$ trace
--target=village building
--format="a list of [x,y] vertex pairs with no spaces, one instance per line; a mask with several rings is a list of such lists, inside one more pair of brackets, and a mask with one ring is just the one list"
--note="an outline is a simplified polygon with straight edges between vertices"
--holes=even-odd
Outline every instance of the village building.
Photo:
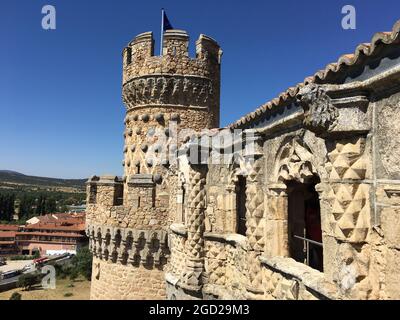
[[386,299],[400,299],[400,111],[400,20],[391,32],[377,33],[370,42],[359,45],[353,54],[344,55],[333,63],[226,128],[219,128],[219,107],[221,49],[215,40],[201,34],[196,43],[196,58],[188,55],[188,34],[180,30],[165,31],[162,56],[154,56],[152,33],[144,33],[134,38],[123,51],[123,98],[127,111],[125,121],[124,176],[94,176],[87,182],[87,215],[86,228],[93,254],[92,299]]
[[80,247],[87,245],[87,238],[85,232],[85,214],[70,214],[62,213],[60,214],[51,214],[34,217],[28,220],[26,225],[14,226],[16,225],[0,225],[0,255],[8,256],[21,254],[26,255],[33,255],[36,251],[41,255],[51,255],[67,253],[71,253],[75,254]]

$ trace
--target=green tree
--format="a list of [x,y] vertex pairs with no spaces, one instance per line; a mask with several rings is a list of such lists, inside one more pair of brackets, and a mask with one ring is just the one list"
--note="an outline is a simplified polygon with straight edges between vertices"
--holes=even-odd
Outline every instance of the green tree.
[[18,292],[14,292],[9,299],[10,300],[22,300],[22,295]]
[[34,208],[35,201],[34,197],[32,195],[25,192],[21,195],[20,200],[20,218],[21,220],[25,219],[26,220],[30,218],[34,215],[34,211],[33,206]]
[[75,267],[74,269],[73,267],[69,275],[70,280],[73,282],[77,279],[79,275],[79,271],[78,268]]
[[56,213],[57,211],[57,207],[56,200],[53,198],[47,198],[45,202],[45,210],[44,210],[46,214],[49,213]]
[[39,275],[35,273],[28,273],[20,276],[17,283],[17,286],[20,287],[24,288],[25,291],[29,291],[32,287],[40,281],[39,279]]
[[87,246],[79,248],[76,255],[74,258],[74,263],[76,267],[78,272],[82,275],[88,280],[92,279],[91,278],[92,272],[92,255],[88,247]]
[[16,198],[14,193],[7,192],[5,193],[1,193],[0,196],[0,220],[8,222],[13,220],[13,216],[15,212],[14,210],[14,206],[15,200]]
[[45,207],[46,197],[42,194],[41,193],[37,199],[36,204],[36,215],[44,215],[45,213]]

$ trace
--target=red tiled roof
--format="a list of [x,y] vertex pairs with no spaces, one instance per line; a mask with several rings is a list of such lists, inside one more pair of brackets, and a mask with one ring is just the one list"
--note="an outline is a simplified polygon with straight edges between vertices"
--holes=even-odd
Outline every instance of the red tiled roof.
[[58,213],[54,214],[49,214],[42,216],[38,216],[34,218],[36,218],[41,222],[45,223],[48,222],[55,222],[60,223],[64,222],[71,223],[80,223],[85,220],[85,214],[79,214],[61,213]]
[[47,219],[56,219],[56,218],[60,219],[77,218],[82,218],[86,215],[84,213],[80,214],[62,213],[54,213],[52,214],[47,214],[43,216],[39,216],[38,218]]
[[16,225],[8,225],[0,224],[0,231],[18,231],[20,227]]
[[[18,239],[19,241],[18,236],[24,236],[28,235],[37,236],[53,236],[64,237],[79,238],[84,237],[83,235],[76,233],[67,233],[57,232],[53,233],[43,232],[18,232],[17,234],[16,232],[17,241]],[[28,239],[27,241],[29,241]]]
[[14,238],[16,234],[16,232],[14,231],[0,231],[0,238]]
[[379,32],[374,35],[370,43],[363,43],[357,46],[354,54],[345,54],[340,57],[337,62],[328,64],[324,69],[317,72],[312,76],[308,77],[302,82],[293,87],[288,88],[285,92],[281,93],[278,97],[266,103],[258,108],[253,112],[249,113],[227,127],[231,128],[236,128],[253,120],[268,110],[279,106],[294,98],[301,88],[311,83],[322,83],[329,76],[333,74],[339,74],[340,72],[344,72],[345,69],[354,65],[362,64],[366,58],[372,56],[378,52],[377,48],[383,44],[386,45],[396,45],[400,44],[400,20],[398,20],[393,27],[392,32]]
[[85,231],[85,224],[83,223],[73,225],[65,226],[59,224],[51,223],[40,223],[39,221],[39,223],[28,225],[24,228],[27,230],[49,230],[70,231],[76,231],[80,232]]

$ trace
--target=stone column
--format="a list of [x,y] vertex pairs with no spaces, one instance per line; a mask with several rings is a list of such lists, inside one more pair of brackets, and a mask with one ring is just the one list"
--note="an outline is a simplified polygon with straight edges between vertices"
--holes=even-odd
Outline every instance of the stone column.
[[236,196],[235,192],[236,186],[234,185],[227,185],[225,188],[225,226],[224,228],[225,232],[230,233],[236,233],[237,231],[237,222],[236,201]]
[[191,166],[190,174],[187,218],[186,224],[187,226],[187,240],[185,245],[186,261],[186,265],[181,280],[181,286],[185,289],[198,292],[202,287],[202,275],[204,268],[204,240],[203,236],[205,227],[204,218],[205,220],[206,198],[205,184],[206,182],[206,166],[197,164]]
[[183,198],[184,194],[182,186],[178,186],[178,189],[176,193],[176,198],[177,210],[175,218],[175,222],[180,223],[181,223],[185,220],[184,219],[183,213],[184,215]]
[[269,185],[268,202],[265,235],[266,241],[265,254],[269,256],[281,256],[285,257],[289,256],[288,239],[288,194],[287,185],[283,184],[273,184]]
[[251,130],[247,130],[245,133],[245,143],[246,143],[244,156],[247,170],[246,187],[246,235],[249,240],[249,243],[252,249],[256,251],[263,251],[265,243],[264,234],[264,226],[265,222],[264,217],[264,194],[262,188],[261,178],[262,172],[262,140],[260,135],[258,132]]
[[370,250],[368,235],[371,227],[371,215],[370,184],[365,181],[367,169],[367,154],[365,150],[365,137],[357,136],[351,138],[329,141],[328,146],[328,157],[329,161],[326,165],[328,180],[323,198],[330,206],[331,210],[326,216],[324,231],[324,272],[337,283],[342,294],[348,297],[358,299],[365,299],[371,290],[368,274],[369,270]]
[[369,185],[362,182],[366,177],[367,163],[364,154],[365,142],[365,138],[361,137],[354,137],[349,139],[332,141],[328,146],[328,157],[329,161],[326,165],[326,169],[328,173],[329,185],[329,189],[326,198],[330,201],[332,208],[330,223],[331,232],[337,239],[358,243],[365,241],[369,229],[370,221]]

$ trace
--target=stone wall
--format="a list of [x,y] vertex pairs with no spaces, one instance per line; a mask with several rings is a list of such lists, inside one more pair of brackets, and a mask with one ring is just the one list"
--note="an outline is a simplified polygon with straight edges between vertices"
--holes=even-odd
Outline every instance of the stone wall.
[[103,261],[97,258],[93,258],[93,274],[91,286],[91,300],[154,300],[165,299],[166,295],[166,288],[163,268],[147,269],[143,266],[137,268],[133,268],[129,266],[117,265],[107,261]]
[[[201,288],[195,294],[184,289],[182,274],[182,269],[174,267],[175,261],[183,262],[187,254],[183,246],[179,251],[174,250],[175,241],[171,245],[171,266],[167,275],[167,297],[218,299],[396,299],[400,298],[398,270],[399,262],[398,211],[400,194],[396,160],[399,155],[398,149],[395,145],[398,128],[396,108],[400,107],[400,97],[395,89],[385,90],[388,79],[377,77],[378,83],[369,83],[374,93],[367,98],[355,90],[351,91],[339,86],[317,88],[313,85],[303,89],[299,103],[306,111],[290,117],[287,122],[283,120],[264,128],[245,130],[243,134],[256,131],[255,137],[245,144],[253,144],[253,153],[248,154],[246,146],[237,156],[231,155],[231,161],[223,164],[203,163],[207,171],[207,182],[204,186],[207,202],[203,248],[204,268],[201,278]],[[288,242],[290,222],[288,218],[290,189],[293,182],[303,184],[314,180],[320,206],[323,253],[323,271],[321,272],[293,259],[289,251]],[[237,176],[246,178],[246,236],[237,235]],[[321,112],[319,103],[329,115],[314,114]],[[185,239],[182,235],[174,234],[173,237]],[[178,229],[187,229],[184,222]],[[176,226],[170,230],[175,234]],[[248,161],[249,154],[254,161]]]

